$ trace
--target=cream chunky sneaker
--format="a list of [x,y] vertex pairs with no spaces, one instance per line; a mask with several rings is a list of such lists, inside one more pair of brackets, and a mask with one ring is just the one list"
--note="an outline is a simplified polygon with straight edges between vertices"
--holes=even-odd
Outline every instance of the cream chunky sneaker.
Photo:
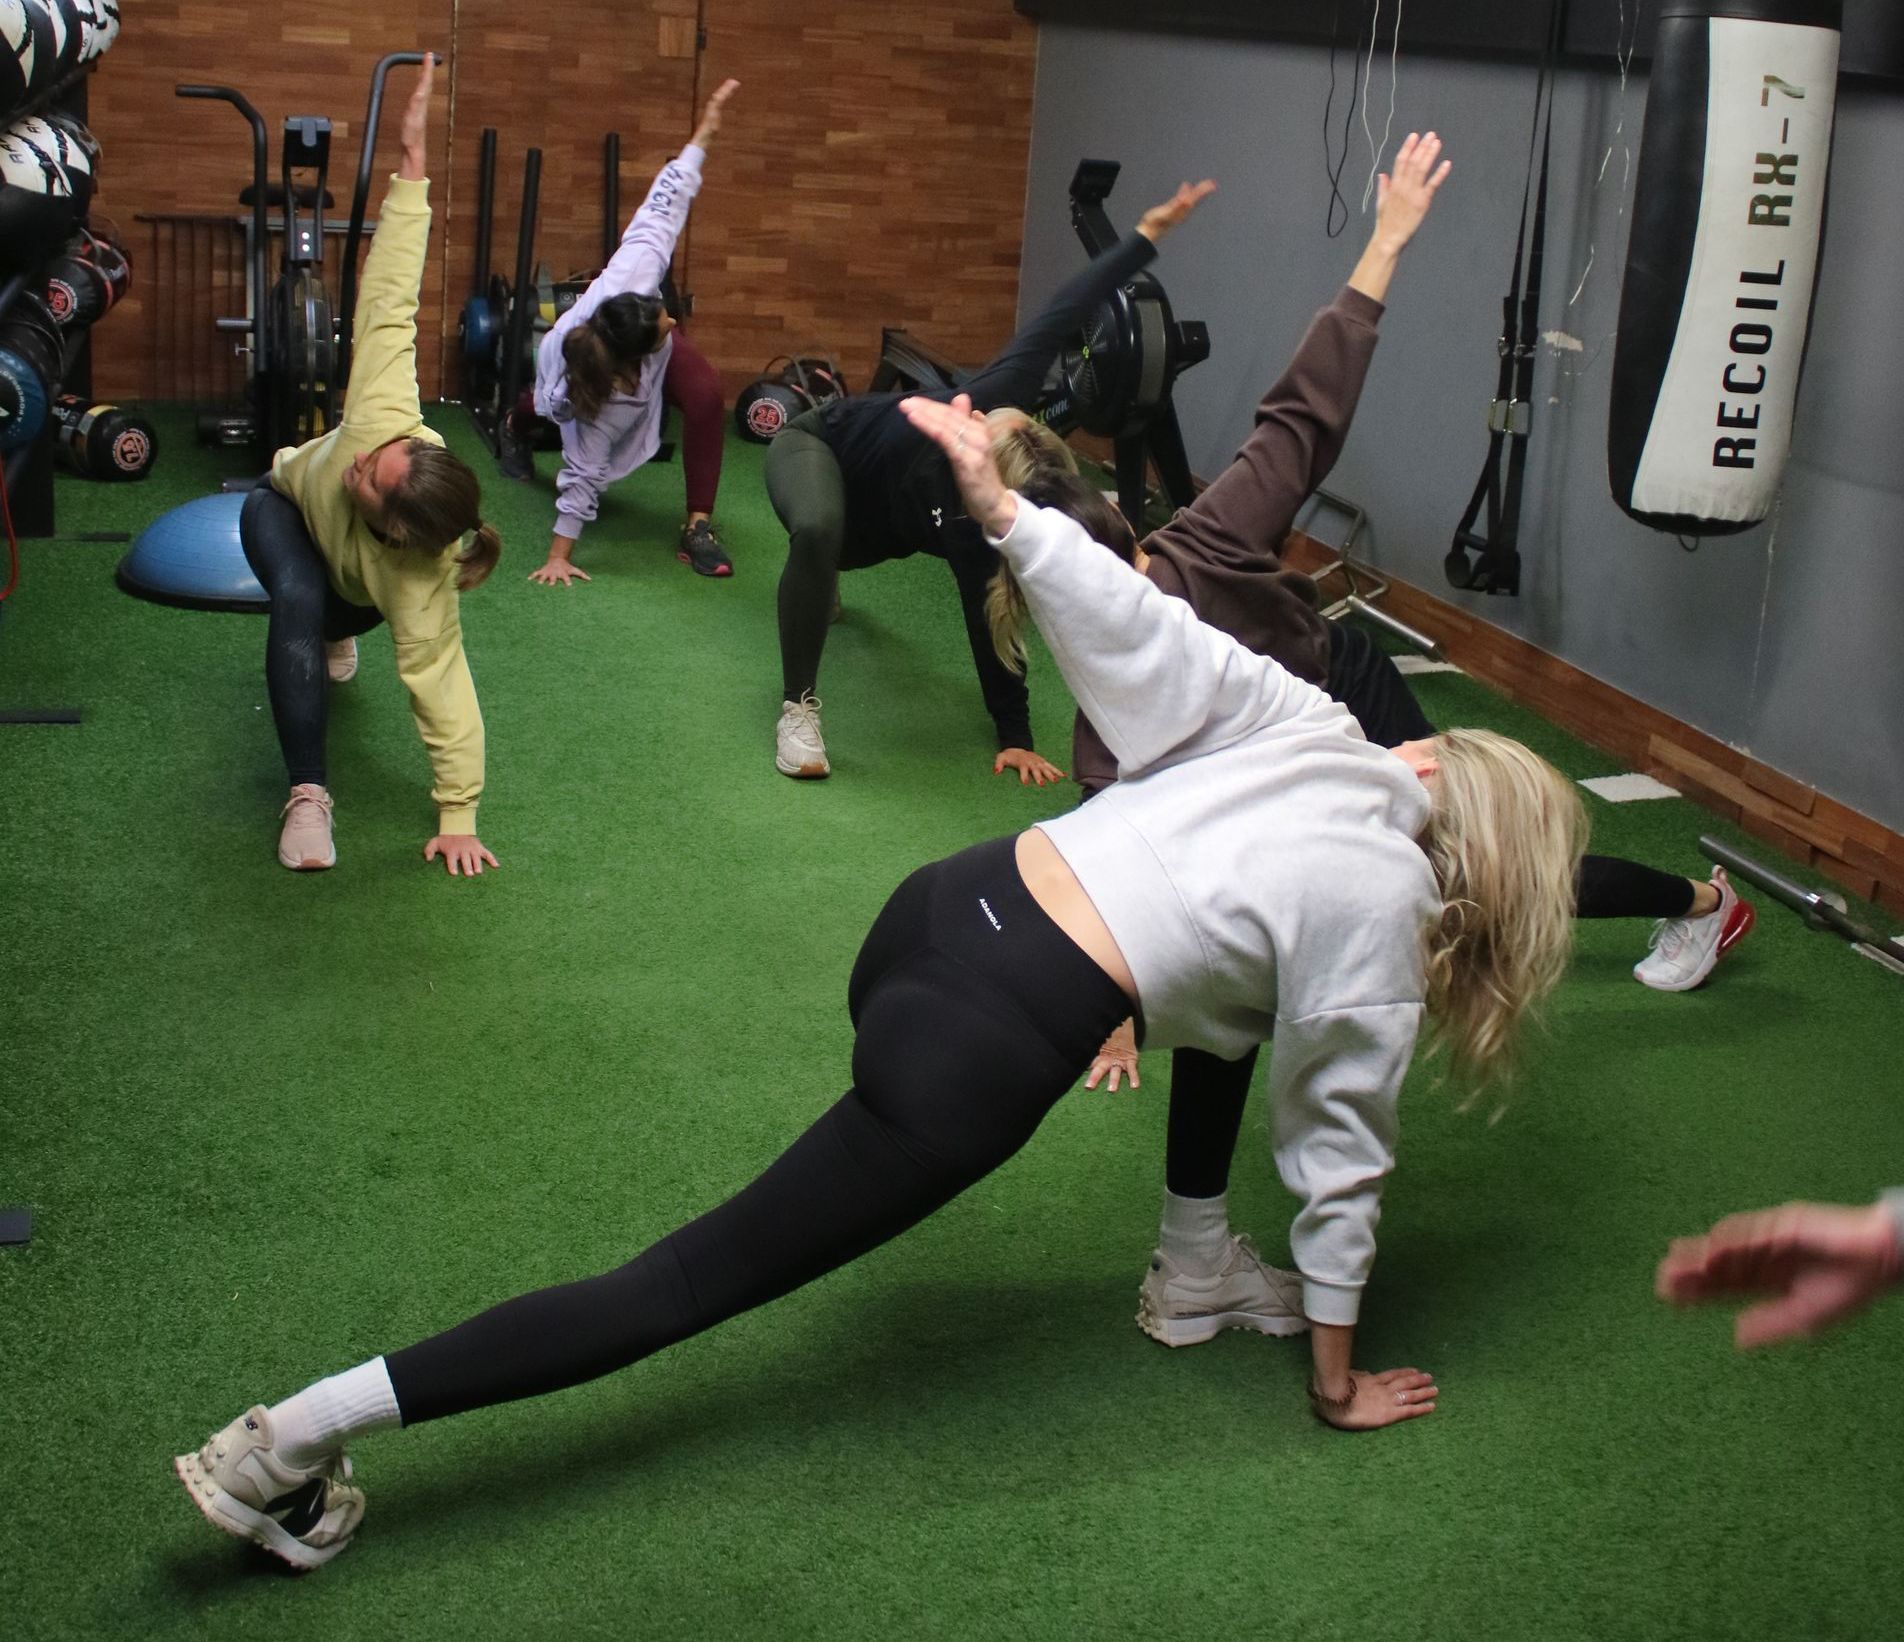
[[322,1566],[345,1548],[364,1516],[364,1492],[350,1484],[351,1467],[341,1451],[306,1467],[288,1464],[275,1453],[268,1411],[260,1404],[212,1437],[198,1452],[175,1457],[174,1469],[192,1500],[207,1519],[226,1533],[254,1542],[302,1571]]
[[326,664],[328,677],[334,683],[344,683],[354,678],[358,670],[358,645],[355,637],[349,637],[338,641],[326,643]]
[[328,869],[335,864],[332,822],[333,801],[325,788],[311,783],[292,787],[290,797],[282,813],[283,823],[278,850],[280,862],[292,871],[307,871]]
[[1302,1333],[1310,1326],[1302,1311],[1302,1280],[1297,1274],[1264,1264],[1248,1236],[1234,1236],[1224,1268],[1211,1278],[1186,1275],[1161,1250],[1155,1251],[1141,1288],[1137,1323],[1152,1338],[1172,1348],[1206,1342],[1226,1328],[1243,1328],[1270,1335],[1284,1336]]
[[797,702],[784,702],[776,733],[776,767],[782,773],[798,779],[814,779],[826,777],[831,771],[820,729],[820,701],[808,692]]

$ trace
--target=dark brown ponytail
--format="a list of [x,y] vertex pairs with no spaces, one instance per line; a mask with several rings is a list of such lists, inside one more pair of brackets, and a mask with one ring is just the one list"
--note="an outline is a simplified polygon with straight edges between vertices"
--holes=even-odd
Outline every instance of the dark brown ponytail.
[[480,521],[480,484],[472,468],[445,449],[421,438],[408,441],[409,467],[403,482],[385,497],[380,524],[393,545],[439,555],[457,545],[467,533],[475,533],[468,547],[457,554],[459,590],[467,590],[483,582],[500,558],[501,540],[494,528]]
[[604,301],[589,318],[569,331],[562,342],[568,397],[574,418],[587,423],[596,420],[613,394],[625,384],[632,393],[646,358],[661,343],[664,306],[659,296],[624,292]]

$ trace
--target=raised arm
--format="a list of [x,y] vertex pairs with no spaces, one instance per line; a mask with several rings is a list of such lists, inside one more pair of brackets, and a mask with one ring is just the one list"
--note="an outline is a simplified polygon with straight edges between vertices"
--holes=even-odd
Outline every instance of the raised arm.
[[1060,350],[1075,337],[1098,304],[1155,257],[1157,243],[1188,216],[1217,185],[1207,179],[1195,185],[1182,184],[1172,199],[1146,212],[1135,229],[1116,246],[1097,257],[1067,281],[991,362],[975,373],[963,390],[981,412],[1008,406],[1030,408],[1039,397],[1052,362]]
[[366,259],[354,322],[354,351],[343,421],[376,441],[400,437],[419,426],[422,419],[416,372],[416,319],[431,220],[426,166],[429,107],[436,58],[425,52],[418,82],[405,111],[401,129],[401,161],[379,214],[379,224]]
[[738,88],[738,80],[725,80],[710,98],[699,125],[679,155],[663,167],[627,227],[617,249],[601,273],[555,327],[560,333],[582,323],[609,297],[630,292],[651,296],[659,291],[700,186],[707,148],[720,126],[723,107]]
[[1393,173],[1378,178],[1378,211],[1376,227],[1349,280],[1350,287],[1377,302],[1383,301],[1402,253],[1425,218],[1435,194],[1452,170],[1452,161],[1441,160],[1442,142],[1432,130],[1424,136],[1411,132],[1397,152]]
[[972,518],[979,522],[1011,566],[1025,594],[1029,607],[1080,707],[1097,729],[1127,775],[1186,748],[1208,749],[1304,711],[1335,712],[1322,693],[1198,619],[1188,605],[1163,593],[1061,514],[1034,507],[1003,488],[989,454],[983,424],[962,395],[949,405],[913,397],[901,402],[902,413],[945,451]]
[[1431,132],[1424,138],[1411,133],[1397,154],[1393,177],[1381,177],[1377,225],[1344,291],[1316,316],[1291,362],[1257,407],[1253,432],[1229,467],[1190,505],[1146,542],[1146,551],[1172,560],[1193,585],[1197,565],[1273,573],[1281,569],[1280,548],[1299,510],[1334,467],[1347,436],[1377,340],[1384,299],[1402,253],[1420,225],[1451,165],[1440,160],[1441,140]]

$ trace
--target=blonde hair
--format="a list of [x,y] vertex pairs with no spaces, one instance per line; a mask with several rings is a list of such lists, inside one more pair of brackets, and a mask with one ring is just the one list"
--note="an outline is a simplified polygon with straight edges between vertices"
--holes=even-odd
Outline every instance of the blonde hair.
[[1476,1093],[1511,1070],[1518,1031],[1531,1011],[1556,985],[1567,966],[1572,946],[1577,877],[1588,830],[1585,809],[1571,782],[1520,742],[1488,731],[1461,729],[1435,736],[1438,770],[1430,782],[1432,815],[1423,841],[1441,891],[1442,915],[1426,936],[1427,1003],[1435,1047],[1447,1053],[1452,1074]]
[[382,530],[396,545],[439,554],[460,543],[465,534],[475,533],[468,547],[458,554],[458,590],[469,590],[484,581],[498,561],[502,543],[498,532],[480,519],[480,485],[470,466],[439,445],[414,437],[408,442],[409,468],[402,482],[385,497],[381,513]]
[[[1020,491],[1039,473],[1057,470],[1076,475],[1077,461],[1069,446],[1048,425],[1027,418],[1024,412],[1007,407],[986,413],[985,419],[991,431],[990,451],[1005,488]],[[1023,593],[1007,567],[1002,563],[986,588],[985,615],[995,652],[1003,664],[1014,673],[1023,675],[1029,662],[1024,637],[1030,620]]]

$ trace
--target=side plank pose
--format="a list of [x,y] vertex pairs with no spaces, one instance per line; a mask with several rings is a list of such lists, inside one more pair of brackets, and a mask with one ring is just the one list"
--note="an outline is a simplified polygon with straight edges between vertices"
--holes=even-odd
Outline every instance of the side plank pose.
[[659,293],[701,181],[705,156],[738,83],[730,78],[713,93],[686,148],[663,168],[605,268],[570,309],[559,317],[538,346],[535,384],[503,420],[502,467],[510,478],[533,477],[529,441],[535,416],[555,422],[561,433],[563,460],[556,484],[556,520],[547,561],[529,579],[547,586],[591,579],[572,562],[576,543],[598,513],[601,493],[655,456],[666,406],[680,409],[687,512],[676,556],[702,576],[731,576],[732,564],[710,523],[720,479],[725,433],[719,374],[669,316]]
[[[1117,753],[1126,778],[1093,804],[915,871],[890,897],[860,950],[847,991],[856,1032],[852,1087],[751,1185],[614,1272],[514,1298],[431,1339],[323,1380],[274,1407],[255,1406],[174,1465],[193,1502],[216,1525],[306,1568],[321,1565],[347,1544],[365,1509],[342,1449],[354,1435],[556,1390],[614,1371],[812,1280],[906,1231],[1013,1156],[1083,1070],[1106,1032],[1135,1007],[1160,1041],[1235,1053],[1278,1031],[1274,1062],[1279,1136],[1305,1200],[1294,1234],[1315,1331],[1312,1406],[1331,1425],[1368,1430],[1433,1411],[1435,1381],[1414,1369],[1352,1374],[1351,1344],[1395,1131],[1395,1101],[1426,999],[1463,1068],[1491,1057],[1566,959],[1571,862],[1544,880],[1499,840],[1581,822],[1569,783],[1510,741],[1465,733],[1396,755],[1369,745],[1339,704],[1210,627],[1090,541],[1076,524],[1004,491],[989,453],[989,429],[962,396],[949,405],[910,398],[904,411],[951,459],[971,514],[1013,569],[1067,681]],[[1486,1001],[1504,981],[1516,1008]]]
[[1874,1205],[1847,1207],[1797,1202],[1722,1219],[1703,1236],[1675,1240],[1656,1275],[1658,1297],[1683,1306],[1716,1299],[1755,1295],[1771,1295],[1738,1314],[1734,1339],[1741,1350],[1814,1334],[1847,1319],[1899,1284],[1904,1271],[1904,1187],[1885,1192]]
[[[484,727],[462,645],[458,595],[485,580],[500,556],[500,536],[481,520],[478,478],[423,422],[416,373],[416,316],[431,222],[425,159],[434,60],[428,53],[402,123],[400,169],[391,182],[365,266],[355,317],[355,352],[342,419],[332,432],[276,455],[269,479],[247,496],[239,521],[244,554],[270,598],[266,655],[267,691],[291,786],[279,842],[279,861],[292,870],[320,870],[334,865],[333,802],[327,783],[328,684],[349,682],[358,669],[356,637],[387,621],[398,668],[434,770],[438,828],[423,850],[426,861],[441,857],[450,875],[477,874],[498,862],[475,835],[484,771]],[[450,551],[473,531],[468,549]]]
[[[1032,499],[1063,509],[1163,591],[1189,604],[1202,619],[1316,683],[1349,708],[1371,742],[1392,749],[1431,741],[1436,735],[1391,660],[1359,628],[1322,619],[1308,578],[1282,568],[1276,551],[1308,496],[1323,482],[1342,450],[1376,342],[1383,303],[1400,260],[1451,169],[1433,132],[1410,135],[1398,152],[1392,177],[1381,177],[1377,225],[1344,290],[1316,317],[1291,363],[1258,407],[1255,430],[1233,464],[1194,503],[1136,546],[1121,515],[1092,488],[1061,475],[1036,477],[1026,488]],[[1226,1187],[1258,1051],[1227,1059],[1187,1045],[1174,1053],[1160,1240],[1140,1290],[1139,1325],[1170,1346],[1203,1343],[1230,1326],[1287,1335],[1303,1328],[1299,1280],[1262,1261],[1250,1239],[1231,1233]],[[1653,953],[1637,972],[1642,980],[1678,990],[1698,982],[1751,925],[1752,911],[1717,874],[1709,885],[1604,856],[1583,861],[1576,914],[1589,917],[1644,916],[1663,920]],[[1118,761],[1081,709],[1074,727],[1073,768],[1088,798],[1117,780]],[[1137,1047],[1128,1021],[1108,1040],[1087,1077],[1087,1087],[1139,1082]]]
[[[1034,752],[1025,679],[996,651],[985,609],[999,558],[960,507],[958,490],[942,457],[900,414],[898,393],[853,395],[795,418],[771,443],[765,468],[770,499],[789,537],[788,559],[777,592],[784,703],[776,728],[775,768],[794,778],[821,778],[830,773],[815,690],[840,573],[924,552],[944,560],[955,578],[980,688],[998,735],[994,772],[1017,771],[1022,784],[1061,780],[1064,773]],[[1134,231],[1062,285],[1041,312],[959,390],[990,417],[992,449],[1008,470],[1028,471],[1033,455],[1071,465],[1063,443],[1024,413],[1037,402],[1053,359],[1101,301],[1155,257],[1157,244],[1216,187],[1206,180],[1145,213]]]

